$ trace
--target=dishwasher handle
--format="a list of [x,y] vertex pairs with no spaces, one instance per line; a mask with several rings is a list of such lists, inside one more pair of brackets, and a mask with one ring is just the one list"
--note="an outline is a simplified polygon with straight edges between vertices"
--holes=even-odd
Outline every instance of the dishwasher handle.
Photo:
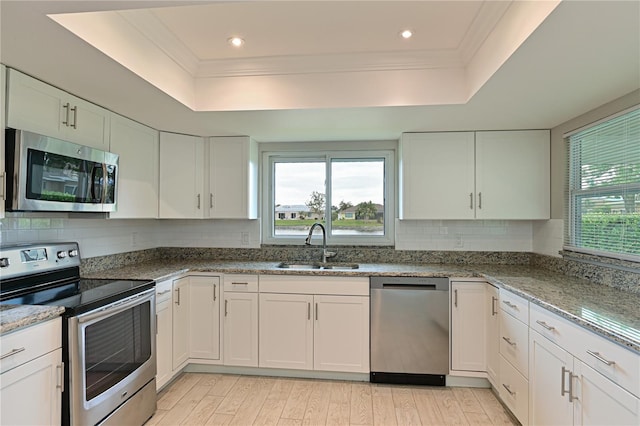
[[422,284],[418,285],[410,284],[383,284],[382,288],[386,290],[386,289],[401,290],[429,290],[433,291],[438,290],[437,285],[433,284]]

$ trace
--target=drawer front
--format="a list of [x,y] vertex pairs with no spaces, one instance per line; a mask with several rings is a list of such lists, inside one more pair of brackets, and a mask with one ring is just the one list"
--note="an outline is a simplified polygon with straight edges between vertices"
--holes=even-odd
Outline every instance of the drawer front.
[[574,356],[582,361],[587,365],[592,368],[637,397],[640,397],[640,355],[616,344],[585,329],[581,328],[580,331],[581,335],[578,341],[578,350],[574,352]]
[[500,306],[501,310],[513,316],[528,325],[529,323],[529,302],[525,299],[506,290],[502,289],[500,291]]
[[258,292],[258,275],[242,274],[224,274],[224,291],[243,292]]
[[499,342],[500,346],[499,353],[509,362],[526,378],[528,378],[528,333],[529,329],[527,325],[509,315],[502,314],[500,317],[500,337]]
[[163,302],[171,299],[172,295],[171,293],[172,289],[173,280],[167,280],[156,283],[156,305],[157,305]]
[[528,380],[517,371],[504,357],[500,356],[500,383],[498,391],[503,402],[523,425],[528,424]]
[[530,309],[530,327],[540,334],[553,342],[568,352],[573,353],[579,349],[579,340],[584,329],[576,324],[571,322],[566,319],[535,304],[531,304]]
[[370,289],[368,277],[349,277],[327,276],[308,276],[286,275],[262,275],[260,278],[260,293],[267,293],[315,294],[334,295],[350,295],[369,296]]
[[2,336],[0,354],[3,358],[0,361],[0,373],[7,371],[61,347],[62,335],[61,317],[31,326],[18,330]]

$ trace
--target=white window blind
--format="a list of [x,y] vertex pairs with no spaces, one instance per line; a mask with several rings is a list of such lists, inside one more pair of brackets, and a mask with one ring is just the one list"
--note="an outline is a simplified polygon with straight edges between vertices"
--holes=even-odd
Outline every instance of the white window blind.
[[569,189],[570,203],[568,248],[616,257],[629,257],[640,260],[640,108],[636,108],[582,130],[569,136]]

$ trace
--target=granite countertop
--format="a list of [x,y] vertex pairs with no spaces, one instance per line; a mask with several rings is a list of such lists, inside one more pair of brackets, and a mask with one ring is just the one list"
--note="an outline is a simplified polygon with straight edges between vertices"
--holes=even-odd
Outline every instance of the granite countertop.
[[466,278],[473,277],[483,278],[497,286],[513,292],[559,315],[640,354],[640,295],[607,286],[594,284],[589,281],[525,265],[501,265],[397,264],[361,264],[358,270],[290,270],[277,268],[278,262],[243,262],[187,260],[173,262],[153,261],[86,274],[86,278],[125,279],[151,279],[160,281],[191,272],[243,273],[320,276],[422,276]]
[[0,305],[0,335],[8,333],[15,330],[60,316],[64,312],[65,308],[60,306],[54,306]]

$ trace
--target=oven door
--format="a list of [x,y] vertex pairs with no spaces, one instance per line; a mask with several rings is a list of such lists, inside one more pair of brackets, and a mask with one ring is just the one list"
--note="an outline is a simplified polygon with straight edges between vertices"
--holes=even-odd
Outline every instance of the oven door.
[[150,289],[98,309],[70,318],[68,322],[69,358],[69,380],[68,385],[69,423],[75,425],[92,425],[98,423],[113,412],[152,380],[156,375],[155,332],[155,289]]

